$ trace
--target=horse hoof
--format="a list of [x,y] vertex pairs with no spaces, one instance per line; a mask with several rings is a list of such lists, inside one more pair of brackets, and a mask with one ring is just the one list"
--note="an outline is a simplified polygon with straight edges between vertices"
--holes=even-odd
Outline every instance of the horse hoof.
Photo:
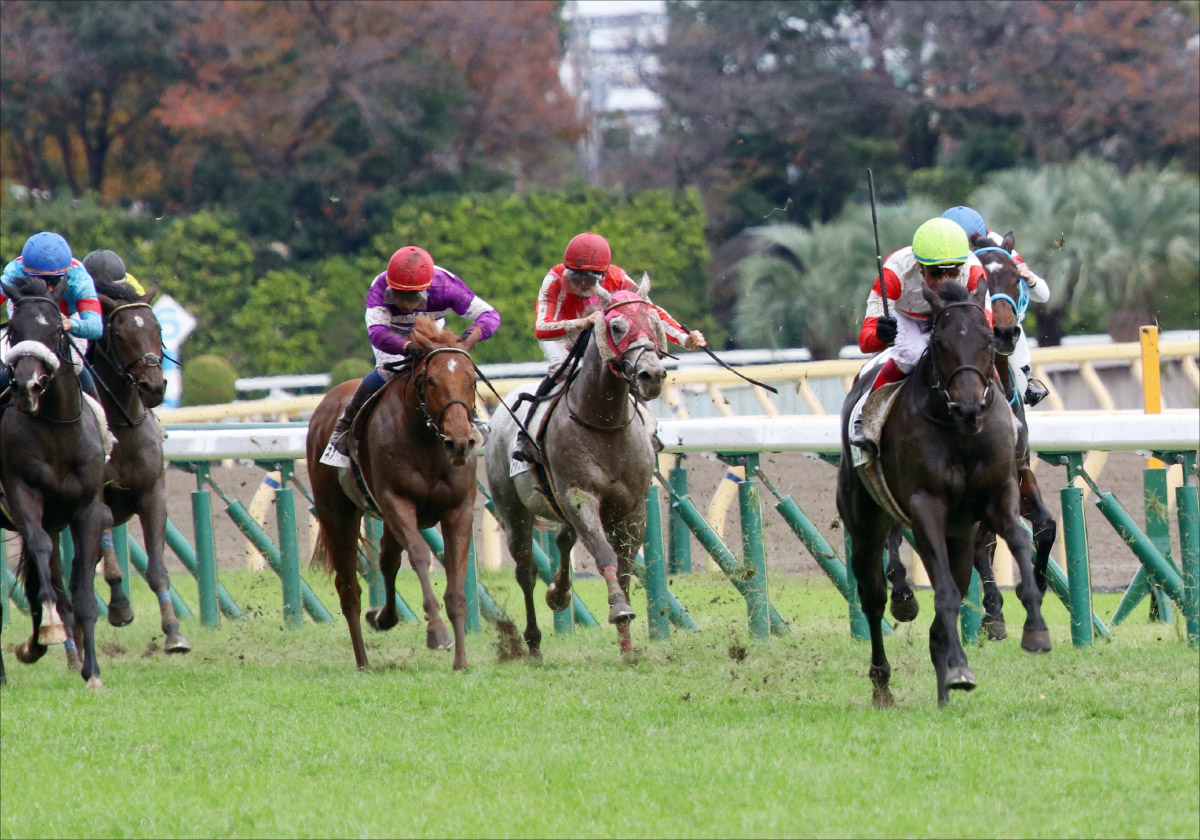
[[38,644],[43,645],[63,644],[66,640],[67,636],[64,625],[61,622],[56,624],[46,625],[39,627],[38,634]]
[[894,698],[889,688],[885,687],[880,688],[876,686],[873,690],[872,700],[874,708],[890,708],[894,706]]
[[31,664],[38,661],[47,652],[47,648],[42,644],[32,645],[28,640],[19,644],[15,649],[15,654],[18,660],[24,664]]
[[398,614],[393,620],[389,621],[384,617],[384,608],[379,607],[368,610],[365,614],[365,617],[368,624],[375,630],[384,631],[392,628],[398,623],[399,619]]
[[101,680],[98,676],[93,676],[86,681],[86,689],[96,691],[102,690],[104,686]]
[[631,621],[636,618],[636,614],[629,605],[628,603],[619,602],[612,605],[610,609],[609,620],[610,624],[619,624]]
[[969,691],[974,689],[976,685],[975,679],[970,669],[966,666],[959,666],[949,669],[946,679],[946,686],[948,689]]
[[1050,652],[1052,648],[1052,643],[1048,629],[1036,630],[1030,630],[1026,629],[1023,633],[1021,645],[1022,649],[1028,653],[1037,654]]
[[168,633],[164,649],[167,654],[178,654],[190,652],[192,648],[189,642],[178,632]]
[[992,620],[984,618],[983,627],[987,633],[987,637],[989,641],[1002,641],[1007,638],[1006,623],[1001,619]]
[[120,605],[110,604],[108,607],[108,623],[114,627],[123,627],[128,625],[134,621],[134,614],[130,603],[128,601]]
[[919,604],[914,594],[910,592],[898,597],[893,591],[890,606],[890,610],[896,621],[901,623],[914,621],[919,612]]
[[548,606],[552,611],[558,612],[567,609],[571,604],[572,600],[570,588],[560,591],[555,583],[551,583],[546,592],[545,599]]
[[426,645],[428,649],[435,650],[451,650],[454,645],[453,639],[447,629],[443,627],[437,630],[427,631]]
[[620,653],[622,662],[623,664],[632,666],[638,664],[640,661],[640,657],[636,649],[631,647],[622,648]]

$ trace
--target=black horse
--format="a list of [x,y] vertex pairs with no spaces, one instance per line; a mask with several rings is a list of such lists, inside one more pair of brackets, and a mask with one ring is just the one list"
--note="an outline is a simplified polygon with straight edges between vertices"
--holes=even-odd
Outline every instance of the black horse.
[[994,337],[984,310],[988,292],[981,284],[972,294],[952,283],[937,293],[925,288],[924,297],[932,309],[929,347],[900,389],[880,437],[879,467],[884,481],[898,508],[895,515],[883,506],[851,458],[848,423],[851,411],[872,377],[861,377],[845,400],[842,415],[843,445],[838,478],[837,507],[851,538],[851,561],[871,634],[873,699],[877,706],[891,705],[890,668],[885,655],[881,624],[888,591],[881,556],[887,534],[895,525],[911,523],[918,550],[933,586],[936,614],[930,628],[930,655],[936,671],[938,704],[949,703],[948,689],[972,690],[976,684],[958,634],[959,606],[970,581],[975,542],[981,524],[1005,537],[1022,569],[1020,597],[1028,613],[1021,647],[1033,653],[1050,650],[1050,636],[1040,612],[1042,593],[1034,584],[1030,566],[1031,542],[1018,517],[1019,494],[1014,455],[1016,442],[1009,410],[994,388]]
[[[1016,243],[1011,230],[998,247],[984,237],[972,236],[971,244],[984,266],[993,309],[993,330],[996,342],[996,373],[1006,398],[1017,421],[1016,453],[1021,515],[1031,521],[1035,554],[1033,568],[1038,588],[1044,591],[1046,586],[1045,573],[1057,531],[1055,518],[1043,501],[1037,481],[1032,471],[1028,429],[1022,393],[1008,361],[1020,336],[1020,324],[1029,296],[1012,255]],[[1008,636],[1002,610],[1003,598],[995,581],[993,563],[996,541],[996,534],[984,527],[975,546],[974,564],[982,583],[984,612],[983,627],[991,641],[1000,641]],[[898,621],[912,621],[917,613],[917,604],[898,556],[900,530],[896,529],[887,537],[888,558],[887,576],[892,585],[891,612]]]
[[[146,555],[146,580],[158,599],[167,654],[190,652],[191,646],[179,630],[179,622],[169,596],[170,580],[164,561],[167,511],[161,427],[151,410],[163,402],[166,384],[163,374],[161,328],[150,304],[157,288],[141,296],[130,284],[100,280],[96,284],[105,323],[103,338],[91,343],[86,357],[94,373],[108,425],[116,441],[105,471],[104,499],[111,511],[114,525],[126,524],[136,513],[141,522]],[[101,549],[105,579],[111,590],[107,621],[114,626],[125,626],[134,620],[131,605],[121,585],[123,576],[112,547],[111,535],[106,533]]]
[[[71,358],[70,340],[62,325],[60,302],[66,290],[65,281],[50,292],[41,278],[27,277],[15,284],[2,287],[14,306],[7,333],[9,347],[4,358],[11,371],[12,402],[0,411],[0,483],[7,497],[8,515],[0,514],[0,526],[20,533],[23,545],[20,568],[30,607],[33,629],[30,639],[16,647],[17,659],[30,664],[45,655],[48,644],[65,643],[83,648],[82,674],[89,688],[102,688],[94,641],[94,626],[98,611],[93,584],[102,530],[110,526],[111,516],[102,499],[105,458],[100,420],[86,403]],[[70,596],[64,588],[57,541],[58,533],[69,526],[76,554],[71,570]]]

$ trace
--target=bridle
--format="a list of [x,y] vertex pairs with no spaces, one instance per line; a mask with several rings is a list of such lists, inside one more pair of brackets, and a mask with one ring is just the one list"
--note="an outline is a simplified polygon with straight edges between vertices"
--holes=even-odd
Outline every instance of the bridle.
[[[139,364],[144,368],[161,367],[163,355],[145,352],[127,363],[123,363],[118,356],[114,344],[122,340],[115,329],[115,316],[123,311],[141,308],[149,309],[153,318],[153,307],[147,302],[135,302],[121,305],[113,309],[106,317],[108,324],[101,339],[94,343],[95,349],[130,387],[137,391],[137,381],[133,371]],[[136,420],[129,418],[121,404],[99,377],[94,375],[99,386],[104,388],[125,417],[130,427],[140,425],[151,412],[139,398],[143,411]],[[160,328],[160,349],[161,347],[161,326]]]
[[[60,322],[55,331],[53,353],[60,361],[59,367],[51,373],[48,379],[53,380],[65,365],[74,365],[70,357],[71,351],[68,337]],[[29,302],[41,302],[49,304],[53,308],[56,319],[62,319],[58,300],[45,295],[27,295],[13,300],[14,317],[17,309],[22,305]],[[29,416],[41,421],[66,425],[73,424],[81,419],[84,408],[84,401],[81,384],[77,381],[79,388],[79,406],[77,415],[71,419],[54,418],[42,415],[40,405],[38,412]],[[14,366],[5,361],[10,381],[15,381],[13,370]],[[50,343],[38,341],[38,343],[50,348]],[[11,329],[11,319],[6,328]],[[64,354],[64,343],[68,348]]]
[[[461,399],[450,399],[435,417],[427,405],[428,377],[419,375],[423,368],[427,368],[430,360],[439,354],[448,353],[457,353],[466,357],[473,370],[477,370],[467,350],[457,347],[440,347],[423,354],[414,366],[412,376],[414,388],[426,425],[438,438],[440,443],[445,443],[448,439],[441,429],[441,424],[447,411],[454,405],[462,405],[467,412],[469,420],[474,418],[474,406]],[[472,396],[476,390],[472,387]]]
[[[940,394],[945,401],[948,409],[954,409],[958,404],[951,399],[948,390],[954,379],[961,372],[968,371],[977,375],[985,385],[983,411],[988,411],[994,400],[995,392],[993,387],[994,375],[994,362],[992,369],[993,376],[987,375],[976,367],[971,365],[960,365],[943,380],[931,352],[930,358],[934,381],[930,388]],[[978,304],[966,301],[955,301],[947,304],[935,314],[931,326],[931,344],[937,330],[939,320],[948,310],[959,307],[971,307],[977,309],[986,316],[985,310]]]
[[[1014,300],[1010,295],[1003,293],[991,293],[992,300],[1001,300],[1007,302],[1012,308],[1018,325],[1022,322],[1027,310],[1030,301],[1028,284],[1024,277],[1019,278],[1018,299]],[[974,251],[976,256],[985,252],[995,251],[1005,254],[1011,261],[1012,257],[1011,252],[999,246],[988,246]]]

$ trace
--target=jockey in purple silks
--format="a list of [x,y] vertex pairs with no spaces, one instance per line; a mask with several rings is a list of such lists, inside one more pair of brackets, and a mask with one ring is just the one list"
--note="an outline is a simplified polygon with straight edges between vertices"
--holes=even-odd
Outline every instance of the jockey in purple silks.
[[[461,335],[464,341],[474,332],[476,342],[491,338],[500,323],[500,315],[492,306],[478,296],[456,275],[434,264],[428,252],[416,246],[407,246],[396,251],[389,261],[387,270],[375,277],[367,294],[365,319],[377,366],[361,382],[334,428],[329,443],[320,459],[322,463],[338,467],[349,465],[347,435],[358,412],[370,397],[396,374],[388,366],[407,357],[410,344],[409,339],[417,316],[422,314],[439,320],[452,313],[471,321],[473,325]],[[482,435],[486,436],[486,425],[478,423]]]

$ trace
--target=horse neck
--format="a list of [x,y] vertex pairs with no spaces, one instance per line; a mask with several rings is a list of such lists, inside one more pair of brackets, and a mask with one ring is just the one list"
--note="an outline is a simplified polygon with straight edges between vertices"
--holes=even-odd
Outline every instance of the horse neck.
[[569,407],[578,417],[601,426],[618,425],[626,420],[631,409],[628,405],[629,383],[609,370],[609,366],[600,356],[597,341],[605,339],[594,331],[575,379],[570,383],[566,398]]
[[97,391],[102,405],[108,417],[125,417],[131,424],[146,413],[141,403],[141,398],[133,381],[117,366],[119,362],[111,352],[111,347],[105,351],[101,350],[100,345],[104,338],[90,344],[87,357],[97,381]]
[[40,419],[70,421],[81,415],[84,407],[82,388],[77,374],[70,360],[72,354],[67,354],[66,360],[62,361],[58,370],[51,379],[48,387],[41,397],[37,415]]

